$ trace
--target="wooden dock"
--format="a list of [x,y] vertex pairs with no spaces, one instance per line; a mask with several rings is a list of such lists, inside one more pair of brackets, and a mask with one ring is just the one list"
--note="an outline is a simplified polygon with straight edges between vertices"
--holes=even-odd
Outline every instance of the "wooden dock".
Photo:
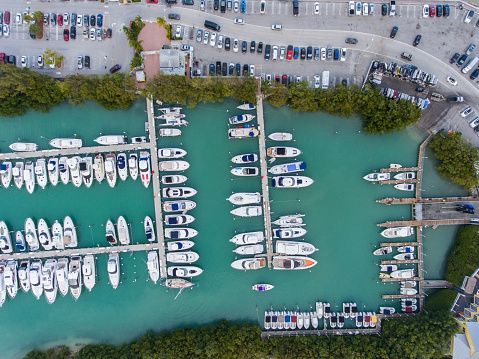
[[378,200],[376,202],[388,205],[403,204],[407,204],[412,205],[420,203],[426,203],[449,202],[461,202],[478,201],[479,199],[478,197],[474,197],[468,196],[470,197],[449,197],[427,198],[386,198]]
[[418,183],[418,181],[417,179],[403,180],[398,180],[394,179],[392,180],[382,180],[378,181],[378,184],[382,185],[391,184],[403,184],[408,183],[406,184],[413,183]]
[[418,277],[414,277],[406,279],[402,278],[381,278],[382,282],[394,282],[411,281],[418,281],[422,280]]
[[435,133],[431,133],[421,144],[419,147],[418,156],[417,166],[419,169],[417,172],[417,176],[416,176],[418,180],[415,190],[415,197],[420,200],[421,196],[422,182],[421,183],[423,172],[423,164],[425,148],[432,139],[434,137]]
[[261,332],[261,339],[267,339],[271,337],[279,337],[302,336],[319,336],[324,335],[328,336],[341,335],[374,335],[380,333],[380,326],[377,322],[376,327],[367,329],[361,328],[353,328],[349,329],[345,328],[339,329],[328,329],[296,330],[269,330]]
[[392,246],[390,247],[408,246],[417,246],[420,244],[416,242],[383,242],[379,244],[382,247],[387,247]]
[[413,260],[387,260],[381,261],[381,265],[391,265],[408,264],[417,264],[420,262],[419,259],[415,259]]
[[455,285],[446,280],[424,280],[422,283],[423,288],[442,288],[453,289]]
[[386,299],[384,300],[391,299],[403,299],[414,298],[418,299],[422,297],[421,296],[420,294],[410,295],[406,295],[397,294],[393,295],[382,295],[382,299]]
[[411,221],[390,221],[378,224],[379,227],[386,227],[386,228],[406,226],[414,226],[418,227],[429,226],[436,227],[440,225],[454,225],[469,224],[471,219],[449,219],[447,220],[433,220]]
[[414,172],[419,171],[420,168],[418,167],[402,167],[400,168],[381,168],[380,171],[382,173],[401,172]]

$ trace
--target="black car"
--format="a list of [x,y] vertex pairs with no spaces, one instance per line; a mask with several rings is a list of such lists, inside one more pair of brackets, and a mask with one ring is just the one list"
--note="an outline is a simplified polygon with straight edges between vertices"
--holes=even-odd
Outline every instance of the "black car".
[[107,37],[110,38],[112,37],[112,30],[113,29],[109,28],[107,30]]
[[283,85],[287,85],[287,76],[285,73],[282,77],[282,83]]
[[111,74],[112,74],[120,70],[121,69],[121,65],[117,64],[115,65],[109,70]]
[[305,60],[306,56],[306,50],[303,46],[303,48],[301,48],[300,55],[301,60]]
[[249,66],[248,64],[244,64],[243,67],[243,76],[248,76],[249,70]]
[[307,59],[310,60],[312,59],[313,55],[313,49],[310,45],[307,49]]
[[415,47],[419,45],[420,42],[422,37],[421,35],[417,35],[413,43],[413,47],[414,45]]
[[345,87],[349,86],[348,85],[348,80],[347,79],[343,79],[342,81],[342,85]]
[[397,34],[398,28],[397,26],[394,26],[391,32],[390,37],[391,38],[395,38],[396,34]]
[[467,59],[467,55],[463,54],[459,59],[456,65],[459,67],[463,65],[463,64],[466,60]]
[[218,10],[219,8],[219,0],[214,0],[214,10]]
[[234,72],[235,65],[234,64],[230,64],[229,67],[229,75],[232,76]]
[[238,62],[235,67],[236,67],[236,75],[239,76],[241,75],[241,66]]
[[84,64],[85,68],[91,69],[90,68],[90,58],[87,54],[84,58]]
[[242,43],[242,53],[246,53],[247,51],[247,43],[248,42],[244,41]]
[[91,15],[90,18],[90,26],[94,27],[96,23],[96,19],[95,15]]
[[180,15],[178,14],[171,13],[169,14],[168,15],[168,19],[179,20],[180,20]]
[[255,51],[255,41],[251,41],[250,46],[250,53],[254,53]]
[[216,63],[216,75],[221,75],[221,63],[222,62],[218,61]]
[[226,11],[226,0],[220,0],[220,9],[221,13],[225,13]]
[[479,74],[479,69],[475,69],[473,73],[470,75],[470,79],[473,80],[477,78]]
[[12,55],[8,55],[10,56],[7,56],[7,59],[8,63],[15,65],[16,65],[16,56]]
[[257,48],[257,52],[258,54],[262,54],[263,47],[263,43],[261,42],[259,42]]
[[76,28],[75,26],[71,26],[70,29],[70,38],[72,39],[76,39]]
[[230,39],[231,38],[227,37],[225,39],[225,50],[228,51],[230,50]]
[[382,16],[387,16],[388,12],[388,8],[387,4],[383,4],[382,7]]
[[443,6],[441,5],[437,5],[436,8],[436,15],[437,17],[441,17],[443,14]]
[[414,90],[417,92],[423,92],[424,90],[424,88],[420,87],[418,87]]
[[357,44],[358,42],[359,41],[355,38],[346,38],[345,42],[349,44]]
[[226,62],[223,62],[222,67],[222,74],[223,76],[227,76],[228,66]]
[[459,58],[460,57],[460,53],[455,53],[455,54],[450,60],[450,64],[454,64]]
[[269,44],[265,46],[265,52],[264,56],[265,60],[269,60],[270,59],[271,49],[271,44],[270,46]]
[[212,63],[211,62],[209,69],[209,74],[213,76],[214,74],[215,76],[215,65]]
[[182,4],[185,5],[194,5],[194,0],[182,0]]

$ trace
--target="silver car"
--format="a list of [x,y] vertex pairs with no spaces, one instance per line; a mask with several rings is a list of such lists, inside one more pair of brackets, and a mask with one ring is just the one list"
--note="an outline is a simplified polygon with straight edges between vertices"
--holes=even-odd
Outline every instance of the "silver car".
[[204,31],[204,38],[203,42],[206,46],[208,44],[209,36],[209,31]]
[[202,40],[202,30],[200,29],[198,29],[197,34],[196,40],[197,42],[201,42]]
[[97,28],[96,31],[97,40],[100,41],[102,41],[102,30],[101,28]]
[[82,14],[78,14],[77,17],[77,26],[82,26],[83,24],[83,16]]

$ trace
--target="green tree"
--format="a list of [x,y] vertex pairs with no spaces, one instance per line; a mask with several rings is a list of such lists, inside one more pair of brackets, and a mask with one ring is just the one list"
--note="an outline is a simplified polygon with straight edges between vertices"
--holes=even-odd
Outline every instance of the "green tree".
[[44,53],[43,56],[44,60],[44,64],[48,66],[54,65],[55,68],[60,68],[63,60],[64,60],[64,56],[62,55],[58,52],[47,48]]
[[34,23],[29,25],[29,32],[34,35],[38,36],[41,32],[41,27]]
[[157,20],[157,24],[161,27],[163,26],[164,27],[167,22],[164,18],[160,17],[157,17],[156,20]]

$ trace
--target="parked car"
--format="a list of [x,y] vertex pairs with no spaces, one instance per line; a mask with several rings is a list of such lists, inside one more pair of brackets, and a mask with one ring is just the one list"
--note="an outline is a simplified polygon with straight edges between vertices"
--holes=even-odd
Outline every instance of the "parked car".
[[239,2],[240,1],[236,0],[234,2],[234,12],[238,12],[239,10]]
[[396,26],[394,26],[391,32],[390,37],[391,38],[395,38],[396,35],[398,31],[398,27]]
[[215,66],[212,62],[209,67],[209,73],[211,76],[215,75]]
[[265,52],[264,56],[265,60],[269,60],[270,59],[271,51],[271,45],[267,44],[265,47]]
[[194,0],[182,0],[182,4],[185,5],[194,5]]
[[294,59],[298,59],[299,57],[299,47],[295,47],[294,50],[293,57]]
[[64,29],[63,32],[63,37],[64,41],[69,41],[69,31],[68,29]]
[[96,32],[95,28],[91,28],[90,31],[90,40],[95,40],[96,38]]
[[234,39],[233,46],[233,50],[234,52],[238,52],[239,46],[239,41],[238,39]]
[[251,41],[250,46],[250,53],[255,53],[256,44],[255,41]]
[[331,46],[329,45],[327,48],[327,59],[332,59],[333,54],[333,50]]
[[477,67],[470,76],[470,79],[473,80],[477,78],[479,74],[479,70]]
[[257,52],[258,54],[262,54],[263,48],[263,43],[261,42],[259,42],[257,48]]
[[44,64],[43,55],[38,55],[37,60],[37,65],[39,68],[43,68]]
[[321,50],[321,57],[320,57],[322,61],[326,60],[327,57],[326,48],[322,47]]
[[244,76],[247,76],[249,71],[249,66],[248,64],[244,64],[243,67],[243,71],[242,75]]
[[344,62],[346,59],[346,53],[347,49],[345,48],[341,48],[340,55],[340,61]]
[[474,11],[472,10],[468,10],[464,19],[465,24],[466,23],[470,23],[471,20],[474,15]]
[[229,74],[231,77],[234,73],[235,64],[234,63],[230,63],[229,66]]
[[103,23],[103,18],[102,14],[98,14],[97,16],[97,20],[96,23],[97,27],[102,27]]
[[442,17],[443,13],[443,9],[442,5],[437,5],[436,10],[436,16],[438,17]]
[[107,30],[107,36],[108,38],[112,38],[112,30],[113,29],[109,28]]
[[23,68],[27,67],[28,58],[26,56],[22,56],[21,59],[21,67]]
[[246,11],[246,1],[244,0],[241,1],[241,6],[240,11],[241,13],[245,13]]
[[111,74],[112,74],[120,70],[121,69],[121,65],[119,64],[114,65],[110,70],[109,70]]
[[453,64],[459,59],[460,55],[459,53],[455,53],[455,54],[450,60],[450,64]]
[[171,13],[169,14],[168,15],[168,19],[176,20],[180,20],[180,16],[179,14]]
[[242,53],[246,53],[247,51],[247,43],[248,42],[244,41],[242,43]]
[[434,17],[435,15],[435,6],[433,5],[432,4],[429,8],[429,15],[430,17]]
[[423,6],[422,14],[423,18],[428,18],[429,16],[429,5],[426,4],[424,5]]
[[305,60],[306,56],[306,50],[303,46],[301,49],[300,58],[301,60]]
[[228,37],[225,38],[225,42],[224,46],[226,51],[230,51],[230,38]]
[[252,78],[253,77],[255,76],[255,67],[254,65],[250,65],[250,69],[249,74]]
[[319,60],[320,58],[320,49],[317,47],[315,47],[314,50],[314,58],[315,60]]
[[444,4],[446,5],[443,5],[443,13],[444,17],[449,17],[450,13],[450,8],[448,4]]
[[200,9],[201,11],[205,11],[205,0],[200,0]]
[[307,60],[311,60],[313,57],[313,49],[310,45],[307,49]]
[[354,16],[355,12],[355,5],[354,1],[350,1],[348,2],[349,16]]
[[334,60],[339,60],[339,49],[334,49]]
[[287,49],[286,60],[290,61],[291,59],[292,61],[293,53],[293,47],[292,45],[288,45]]
[[241,66],[238,62],[235,66],[236,74],[237,76],[241,76]]
[[279,58],[280,60],[284,60],[285,58],[286,51],[285,47],[281,47],[280,49]]
[[467,55],[463,54],[459,59],[456,65],[459,67],[462,66],[467,59]]
[[265,4],[266,4],[265,0],[261,0],[260,5],[260,13],[263,14],[265,13]]
[[75,26],[71,26],[70,29],[70,38],[74,40],[76,39],[76,28]]
[[320,10],[320,6],[318,2],[314,3],[314,14],[317,15],[319,14]]
[[447,101],[450,102],[464,102],[464,98],[461,96],[454,96],[456,97],[451,97],[447,98]]
[[84,64],[85,68],[90,69],[90,56],[86,55],[84,58]]
[[201,42],[202,40],[202,29],[198,29],[197,31],[197,35],[196,40],[197,42]]
[[467,49],[465,53],[466,55],[470,55],[474,50],[476,46],[475,43],[471,43]]
[[90,26],[95,26],[96,22],[96,19],[95,15],[91,15],[90,18]]
[[387,16],[388,12],[388,8],[387,4],[382,4],[382,8],[381,6],[382,11],[381,12],[382,16]]
[[77,67],[78,69],[82,69],[83,67],[83,56],[78,56],[77,63]]
[[228,64],[225,62],[223,62],[222,65],[222,76],[227,76],[228,68]]
[[314,88],[319,88],[321,86],[320,79],[320,75],[315,75],[314,78]]
[[462,112],[461,110],[460,114],[462,117],[466,117],[473,112],[472,108],[469,107],[465,108]]

